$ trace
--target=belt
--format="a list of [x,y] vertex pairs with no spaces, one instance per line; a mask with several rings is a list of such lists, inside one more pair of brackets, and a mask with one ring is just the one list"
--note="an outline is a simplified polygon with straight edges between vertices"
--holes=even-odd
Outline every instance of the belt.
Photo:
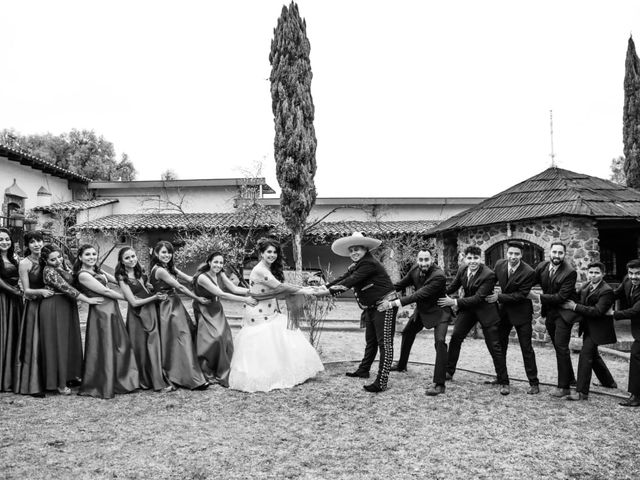
[[390,301],[395,300],[399,298],[398,294],[395,290],[386,294],[373,305],[368,306],[360,304],[361,308],[364,309],[377,309],[378,305],[384,301]]

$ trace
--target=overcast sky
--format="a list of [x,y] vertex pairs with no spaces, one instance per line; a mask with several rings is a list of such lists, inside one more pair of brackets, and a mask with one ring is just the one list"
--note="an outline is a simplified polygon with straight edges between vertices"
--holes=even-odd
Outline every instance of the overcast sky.
[[[299,0],[300,13],[306,20],[311,49],[318,171],[315,180],[319,196],[490,196],[551,166],[549,112],[553,109],[556,162],[562,168],[608,178],[611,159],[622,154],[622,120],[624,61],[630,32],[640,37],[640,1],[457,1]],[[1,0],[0,48],[3,73],[0,80],[0,128],[14,128],[22,134],[92,129],[114,143],[118,153],[126,152],[138,170],[138,179],[159,179],[162,171],[173,168],[181,179],[238,177],[261,161],[269,184],[278,190],[273,157],[273,120],[268,78],[270,41],[284,2],[269,0],[221,1],[22,1]]]

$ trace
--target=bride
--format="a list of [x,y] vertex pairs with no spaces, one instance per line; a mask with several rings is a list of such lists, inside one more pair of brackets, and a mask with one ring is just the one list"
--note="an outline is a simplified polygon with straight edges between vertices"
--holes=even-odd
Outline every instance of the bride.
[[305,381],[325,369],[316,351],[298,328],[292,329],[287,328],[287,316],[279,311],[278,299],[290,295],[312,295],[315,290],[311,287],[300,287],[284,283],[284,278],[280,245],[275,240],[262,238],[258,243],[260,262],[251,270],[249,295],[257,299],[259,303],[255,306],[245,305],[242,328],[236,336],[233,355],[230,369],[229,388],[249,392],[265,392],[275,389],[290,388]]

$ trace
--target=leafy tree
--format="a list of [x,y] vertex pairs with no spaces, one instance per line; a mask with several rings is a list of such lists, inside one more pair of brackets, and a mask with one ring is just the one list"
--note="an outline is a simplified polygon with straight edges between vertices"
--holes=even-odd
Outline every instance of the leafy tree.
[[610,169],[611,169],[610,180],[618,184],[622,185],[626,185],[626,176],[624,170],[625,159],[624,156],[619,156],[611,160],[611,164]]
[[632,37],[629,37],[628,46],[625,64],[624,91],[623,126],[623,140],[625,161],[623,170],[626,177],[627,186],[638,189],[640,189],[640,60],[637,55]]
[[305,223],[309,213],[315,202],[316,196],[314,177],[316,170],[316,161],[315,157],[317,142],[313,125],[314,115],[314,107],[311,92],[312,75],[309,56],[310,44],[306,34],[306,22],[300,17],[297,5],[292,1],[289,7],[283,6],[281,14],[274,32],[269,59],[272,67],[270,78],[275,131],[274,150],[277,177],[281,190],[280,207],[286,226],[291,231],[295,266],[299,273],[302,269],[301,241]]
[[168,169],[161,173],[161,179],[162,181],[166,181],[177,180],[178,178],[177,174],[174,170],[170,169]]
[[95,180],[101,180],[105,181],[116,180],[130,181],[135,179],[135,167],[126,154],[122,154],[121,160],[117,161],[113,144],[91,130],[76,130],[58,135],[54,135],[50,133],[26,135],[22,135],[12,130],[5,129],[0,132],[0,141],[12,147],[23,150],[37,157],[55,164],[60,167]]

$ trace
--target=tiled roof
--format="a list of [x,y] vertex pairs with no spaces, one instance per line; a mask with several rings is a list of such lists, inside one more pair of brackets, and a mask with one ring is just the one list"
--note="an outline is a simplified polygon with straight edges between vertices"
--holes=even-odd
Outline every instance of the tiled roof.
[[632,219],[640,217],[640,191],[616,184],[610,181],[554,167],[552,167],[442,222],[428,232],[431,234],[451,230],[457,230],[475,226],[557,216],[585,216],[597,218],[625,218]]
[[[77,225],[75,230],[187,230],[199,227],[206,228],[242,228],[257,227],[274,229],[274,233],[282,233],[286,231],[279,212],[265,211],[256,219],[253,214],[223,213],[154,214],[111,215]],[[374,222],[352,221],[343,221],[339,222],[322,222],[310,229],[305,235],[313,237],[338,237],[352,234],[355,231],[360,231],[367,235],[389,235],[405,233],[424,233],[437,222],[431,221],[388,221]]]
[[85,200],[75,200],[64,202],[54,203],[53,205],[36,207],[32,210],[39,211],[48,212],[71,211],[80,211],[98,207],[118,202],[118,199],[110,198],[97,198],[99,199]]
[[330,237],[340,237],[350,235],[357,230],[365,235],[375,236],[376,235],[394,235],[408,233],[424,234],[438,222],[432,221],[425,220],[426,221],[350,221],[328,222],[322,222],[307,231],[306,235],[317,237],[321,236]]
[[35,169],[51,174],[57,177],[69,179],[86,184],[91,181],[91,179],[73,172],[72,171],[58,166],[48,161],[39,158],[25,151],[0,143],[0,156],[5,156],[11,161],[15,161],[25,165],[28,165]]
[[251,214],[244,215],[233,213],[159,213],[157,214],[121,214],[108,216],[80,224],[75,226],[75,230],[165,230],[169,229],[182,230],[189,230],[197,227],[206,228],[247,228],[253,226],[272,227],[280,223],[281,219],[266,214],[257,219]]

